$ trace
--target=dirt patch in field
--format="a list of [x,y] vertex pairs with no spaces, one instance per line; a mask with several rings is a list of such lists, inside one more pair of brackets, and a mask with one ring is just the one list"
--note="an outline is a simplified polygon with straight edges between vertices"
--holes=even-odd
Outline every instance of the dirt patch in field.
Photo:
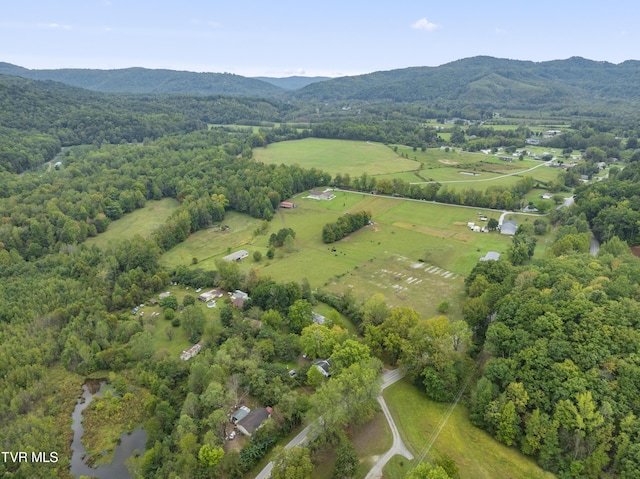
[[467,226],[467,223],[463,222],[454,222],[453,225],[458,226]]
[[640,257],[640,246],[634,246],[630,248],[632,252],[633,255],[637,257]]
[[461,163],[452,160],[442,159],[438,160],[438,162],[439,162],[446,165],[457,165]]

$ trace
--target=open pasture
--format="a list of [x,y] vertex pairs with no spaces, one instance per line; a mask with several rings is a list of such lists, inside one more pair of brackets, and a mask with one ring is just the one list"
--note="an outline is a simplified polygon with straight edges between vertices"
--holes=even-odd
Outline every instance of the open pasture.
[[[494,233],[473,233],[466,225],[472,220],[479,224],[479,213],[498,218],[499,213],[476,208],[458,207],[404,199],[338,191],[332,201],[311,200],[305,192],[292,199],[297,205],[294,209],[279,210],[264,234],[255,235],[261,221],[231,211],[224,222],[230,229],[212,228],[198,232],[162,256],[161,265],[172,268],[181,265],[215,270],[214,261],[232,251],[245,248],[250,254],[240,265],[244,271],[255,268],[260,275],[284,282],[308,279],[312,287],[323,287],[340,293],[349,287],[357,297],[365,298],[376,292],[382,292],[392,306],[408,305],[428,316],[436,315],[438,303],[445,300],[451,304],[450,317],[461,318],[460,306],[464,277],[487,251],[506,252],[511,238]],[[321,237],[322,228],[326,223],[335,222],[342,213],[369,210],[373,216],[373,223],[333,244],[324,244]],[[296,231],[295,250],[287,252],[279,247],[273,259],[266,259],[269,235],[285,227]],[[262,253],[261,261],[255,262],[252,255],[256,250]],[[194,256],[199,262],[192,264]]]
[[272,144],[265,148],[257,148],[253,150],[255,159],[266,163],[291,165],[296,164],[304,168],[314,168],[323,170],[334,176],[338,174],[348,174],[353,177],[362,175],[365,171],[370,176],[416,170],[420,166],[416,161],[400,157],[389,148],[381,144],[368,142],[306,138],[308,139],[290,141]]
[[166,198],[158,201],[147,201],[145,207],[134,211],[117,220],[110,223],[105,232],[86,240],[87,246],[93,246],[104,247],[108,245],[110,241],[133,238],[136,234],[146,237],[150,236],[155,229],[163,225],[167,219],[179,205],[177,200],[170,198]]
[[[471,479],[511,478],[516,479],[554,479],[553,474],[543,471],[534,461],[518,452],[515,448],[508,447],[494,439],[488,434],[470,423],[467,410],[461,402],[455,406],[425,459],[433,462],[440,454],[445,454],[455,461],[461,477]],[[407,447],[417,456],[422,453],[425,447],[430,441],[449,411],[449,404],[435,402],[426,398],[423,392],[406,380],[402,380],[386,389],[383,394]],[[385,474],[389,471],[389,478],[398,478],[416,463],[395,457],[385,470]]]
[[187,265],[192,264],[194,257],[197,261],[197,267],[208,269],[215,269],[214,260],[228,254],[237,249],[241,249],[252,242],[254,230],[259,227],[262,221],[243,214],[232,212],[227,212],[223,224],[198,231],[191,235],[186,240],[162,255],[160,262],[162,266],[173,268],[179,265]]
[[[469,221],[478,221],[479,212],[498,219],[498,213],[472,208],[456,207],[402,199],[386,198],[339,191],[336,198],[329,202],[318,202],[302,198],[295,198],[297,208],[283,211],[272,222],[271,230],[275,231],[281,227],[293,228],[296,232],[296,251],[290,253],[278,252],[273,260],[250,261],[246,267],[257,267],[261,275],[270,276],[282,281],[298,280],[306,277],[313,287],[323,287],[336,292],[342,292],[349,287],[356,296],[365,298],[376,292],[382,293],[392,306],[409,305],[426,315],[436,315],[439,302],[446,300],[452,305],[450,316],[461,319],[460,304],[464,275],[469,273],[480,257],[490,250],[504,253],[510,244],[510,238],[494,233],[474,233],[466,226]],[[331,203],[343,205],[345,211],[367,210],[373,214],[373,225],[364,228],[333,244],[323,244],[321,238],[322,225],[337,219],[337,213],[328,208]],[[256,238],[254,245],[259,247],[267,238]]]
[[[457,189],[465,188],[482,189],[495,185],[511,186],[524,176],[532,176],[535,180],[546,182],[557,179],[559,169],[545,166],[541,161],[525,158],[521,161],[514,158],[514,162],[507,162],[500,160],[497,156],[478,153],[463,152],[453,149],[447,150],[436,148],[428,149],[424,152],[420,150],[414,151],[408,147],[398,146],[398,153],[403,154],[421,163],[420,169],[410,173],[403,173],[402,179],[409,182],[432,181],[438,181]],[[384,177],[401,177],[397,174],[388,174]]]

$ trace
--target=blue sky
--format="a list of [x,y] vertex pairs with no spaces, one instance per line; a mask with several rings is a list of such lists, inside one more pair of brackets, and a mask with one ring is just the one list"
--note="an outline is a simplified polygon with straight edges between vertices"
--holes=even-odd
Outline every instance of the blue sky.
[[326,75],[339,76],[414,66],[435,66],[466,57],[485,55],[523,60],[544,61],[578,56],[617,63],[630,59],[640,59],[640,4],[637,0],[581,1],[424,0],[364,1],[357,0],[283,1],[211,0],[206,1],[130,0],[1,0],[0,5],[0,60],[30,68],[122,68],[134,66],[194,71],[227,72],[250,76]]

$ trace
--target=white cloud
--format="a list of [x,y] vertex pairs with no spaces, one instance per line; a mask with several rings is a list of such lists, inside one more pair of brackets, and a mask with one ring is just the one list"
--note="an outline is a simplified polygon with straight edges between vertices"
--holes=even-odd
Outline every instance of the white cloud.
[[40,28],[60,29],[69,30],[72,28],[70,25],[63,25],[56,23],[50,23],[48,24],[40,24],[36,25]]
[[441,28],[440,25],[438,25],[434,23],[428,21],[427,18],[422,18],[410,26],[414,29],[421,30],[429,31],[427,32],[432,32],[437,30]]
[[498,35],[502,35],[507,34],[507,31],[499,27],[497,27],[494,29],[494,33]]

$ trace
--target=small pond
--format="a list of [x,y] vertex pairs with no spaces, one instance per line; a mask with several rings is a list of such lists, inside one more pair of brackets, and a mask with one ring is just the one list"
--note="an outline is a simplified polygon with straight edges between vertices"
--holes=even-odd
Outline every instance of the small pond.
[[126,460],[137,450],[140,454],[144,453],[147,436],[146,432],[140,428],[135,429],[131,434],[123,434],[114,452],[112,464],[104,464],[94,468],[85,463],[86,453],[85,448],[81,441],[84,430],[82,423],[82,413],[90,403],[94,396],[103,396],[102,390],[105,384],[104,380],[88,380],[83,386],[83,395],[78,399],[72,415],[73,422],[72,427],[74,435],[71,447],[72,451],[72,456],[70,464],[70,473],[76,477],[83,476],[96,477],[102,479],[129,479],[131,476],[125,464]]

